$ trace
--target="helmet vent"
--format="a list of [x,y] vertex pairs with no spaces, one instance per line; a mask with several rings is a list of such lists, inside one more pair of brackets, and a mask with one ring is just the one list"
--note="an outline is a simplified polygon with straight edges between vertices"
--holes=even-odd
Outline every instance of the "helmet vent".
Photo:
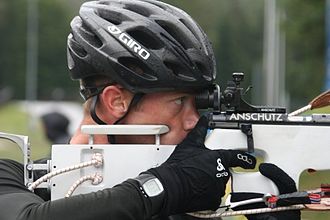
[[157,2],[153,2],[149,1],[147,2],[160,8],[161,8],[161,9],[166,11],[168,7],[167,5],[163,6],[165,5],[158,4]]
[[83,31],[81,32],[85,40],[89,42],[88,43],[92,45],[97,48],[100,48],[103,44],[102,42],[96,35],[89,31],[90,30],[86,28],[84,24],[81,29]]
[[205,66],[201,63],[197,62],[195,63],[197,67],[201,73],[205,73],[206,71]]
[[172,71],[173,74],[179,78],[184,81],[194,81],[196,80],[192,77],[186,75],[182,67],[181,66],[174,63],[168,62],[169,61],[164,61],[165,66]]
[[187,49],[191,47],[188,45],[189,40],[184,37],[186,35],[179,32],[177,27],[176,27],[169,23],[161,20],[155,20],[155,22],[159,25],[170,35],[177,41],[178,41],[181,46],[186,50]]
[[68,41],[68,45],[72,52],[73,50],[74,52],[74,53],[78,56],[82,58],[86,56],[87,56],[87,52],[72,38]]
[[150,81],[154,81],[158,79],[155,76],[151,75],[152,71],[142,62],[138,60],[131,57],[120,57],[118,60],[119,63],[133,72],[137,75],[144,79]]
[[98,12],[100,16],[101,17],[111,23],[115,25],[118,25],[122,23],[122,19],[123,20],[126,18],[119,13],[114,11],[110,11],[112,12],[110,14],[109,11],[103,10],[99,10]]
[[95,36],[91,36],[91,38],[90,43],[96,47],[97,48],[101,48],[103,45],[102,41],[96,36],[94,35]]
[[188,29],[189,29],[192,34],[196,37],[197,40],[199,38],[195,35],[197,35],[193,27],[187,22],[185,21],[187,20],[185,20],[181,18],[179,19],[184,26]]
[[151,15],[151,12],[146,8],[136,4],[126,4],[125,7],[125,9],[132,11],[143,16],[148,17]]
[[157,50],[165,46],[159,41],[153,37],[145,31],[139,30],[130,30],[132,31],[128,31],[127,33],[146,48],[148,49],[152,49]]
[[110,5],[110,2],[108,1],[101,0],[97,2],[97,4],[108,5]]
[[178,76],[179,72],[179,68],[177,67],[178,66],[171,63],[165,61],[164,63],[167,68],[175,75]]

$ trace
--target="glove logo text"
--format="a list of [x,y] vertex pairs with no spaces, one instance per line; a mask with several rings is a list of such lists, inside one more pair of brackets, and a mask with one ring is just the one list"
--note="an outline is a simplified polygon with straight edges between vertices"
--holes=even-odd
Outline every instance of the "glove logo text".
[[238,154],[237,153],[237,157],[238,159],[248,163],[248,164],[252,164],[253,163],[251,159],[249,159],[246,155]]
[[[218,171],[220,172],[216,173],[216,177],[218,178],[225,177],[229,175],[228,172],[225,171],[225,168],[221,162],[221,160],[219,157],[217,160],[217,171]],[[221,172],[222,171],[224,172]]]

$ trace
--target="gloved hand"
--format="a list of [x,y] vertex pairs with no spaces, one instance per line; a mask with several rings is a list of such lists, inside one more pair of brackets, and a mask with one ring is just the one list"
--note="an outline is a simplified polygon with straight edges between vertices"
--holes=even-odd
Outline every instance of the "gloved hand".
[[178,144],[168,160],[159,167],[148,170],[147,173],[151,173],[159,179],[163,186],[165,191],[163,206],[160,215],[165,216],[194,211],[206,210],[210,209],[215,210],[219,207],[221,200],[225,193],[226,184],[230,176],[228,168],[238,166],[249,169],[254,168],[256,161],[254,157],[244,153],[243,151],[235,150],[211,150],[206,148],[204,144],[208,123],[206,117],[202,117],[195,127],[179,145]]
[[[273,181],[279,190],[279,194],[283,194],[295,192],[297,191],[296,185],[293,179],[280,168],[273,164],[268,163],[264,163],[259,166],[259,170],[261,174]],[[293,210],[289,211],[277,212],[260,214],[246,215],[248,220],[300,220],[300,210]],[[248,199],[257,198],[263,197],[263,194],[253,193],[231,193],[231,201],[236,202]],[[246,205],[234,208],[234,210],[240,210],[256,208],[263,208],[267,206],[263,203],[254,204]]]

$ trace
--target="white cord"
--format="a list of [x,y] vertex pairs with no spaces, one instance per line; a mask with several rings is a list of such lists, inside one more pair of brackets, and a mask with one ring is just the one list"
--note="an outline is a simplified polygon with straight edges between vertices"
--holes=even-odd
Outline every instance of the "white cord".
[[49,173],[41,177],[30,185],[28,188],[31,192],[32,191],[36,188],[42,183],[55,176],[68,172],[90,166],[100,167],[103,163],[103,155],[99,153],[95,153],[93,156],[91,161],[85,162],[75,165],[57,170]]
[[313,107],[310,105],[306,105],[308,106],[303,107],[292,112],[287,115],[289,116],[295,116],[307,111],[311,109]]
[[71,196],[78,186],[82,184],[84,182],[88,180],[91,180],[93,185],[97,185],[101,183],[103,181],[103,177],[97,173],[93,174],[95,175],[87,175],[82,177],[73,184],[70,188],[65,196],[66,198]]
[[226,199],[225,202],[225,206],[230,208],[232,209],[238,206],[240,206],[250,204],[262,202],[265,202],[265,199],[270,197],[272,195],[270,194],[264,194],[264,196],[259,198],[248,199],[236,202],[231,202],[231,194],[229,194]]
[[262,208],[245,210],[237,211],[227,211],[219,212],[221,211],[211,212],[212,211],[206,212],[202,212],[186,213],[188,214],[195,217],[200,218],[217,218],[234,216],[239,215],[243,215],[258,214],[262,213],[275,212],[291,210],[298,210],[306,208],[304,205],[294,205],[290,206],[273,208]]

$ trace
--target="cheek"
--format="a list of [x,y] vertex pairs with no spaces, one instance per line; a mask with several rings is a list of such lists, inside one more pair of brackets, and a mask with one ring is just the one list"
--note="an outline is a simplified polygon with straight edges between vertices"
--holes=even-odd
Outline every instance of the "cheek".
[[176,124],[177,119],[176,116],[170,106],[158,104],[155,104],[155,105],[143,108],[136,112],[136,116],[139,120],[144,122],[148,124],[166,124],[164,125]]
[[186,136],[188,132],[186,132],[183,128],[182,123],[179,119],[175,118],[167,122],[167,125],[170,129],[171,130],[167,133],[161,136],[161,144],[168,144],[175,145],[181,142]]
[[151,105],[138,105],[140,106],[133,107],[125,117],[122,121],[123,124],[152,124],[157,115],[157,109],[156,109]]
[[166,125],[170,128],[169,132],[161,136],[161,144],[177,144],[181,142],[187,135],[188,131],[185,127],[184,121],[187,121],[187,115],[195,115],[189,108],[184,108],[184,109],[176,104],[173,104],[173,102],[167,103],[164,104],[161,100],[151,104],[146,102],[134,109],[128,114],[122,122],[124,124],[161,124]]

